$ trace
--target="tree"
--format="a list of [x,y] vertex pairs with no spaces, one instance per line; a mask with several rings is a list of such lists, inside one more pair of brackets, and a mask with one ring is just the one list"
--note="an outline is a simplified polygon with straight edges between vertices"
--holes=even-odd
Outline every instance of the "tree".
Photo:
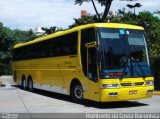
[[13,39],[12,39],[14,35],[13,36],[12,30],[6,27],[5,28],[1,22],[0,24],[0,76],[1,74],[5,74],[12,68],[8,68],[11,66],[8,66],[8,65],[11,60],[12,55],[11,54],[11,48],[13,44]]
[[42,30],[45,31],[45,34],[51,34],[56,32],[63,31],[65,29],[61,28],[54,26],[55,27],[45,28],[47,27],[42,27]]
[[31,29],[26,31],[17,29],[16,29],[12,30],[12,31],[14,35],[13,39],[14,43],[14,44],[26,42],[34,39],[38,37],[37,35],[36,37],[36,35]]
[[18,43],[25,42],[35,39],[37,37],[32,30],[25,31],[16,29],[14,30],[12,30],[6,27],[0,22],[0,75],[12,74],[11,73],[11,63],[10,63],[12,59],[12,55],[11,51],[12,51],[14,45]]
[[159,15],[160,15],[160,11],[156,11],[156,12],[153,13]]
[[102,17],[100,14],[97,9],[96,4],[95,6],[95,1],[93,0],[75,0],[75,4],[77,4],[81,5],[85,2],[92,2],[92,4],[93,6],[99,21],[104,21],[107,17],[111,4],[113,0],[95,0],[99,3],[97,4],[101,4],[101,6],[105,6],[104,12],[102,13]]
[[13,39],[12,39],[14,35],[13,35],[12,31],[8,28],[4,27],[2,23],[0,23],[0,62],[3,63],[8,63],[6,62],[10,61],[11,53],[11,48],[13,44]]
[[56,32],[56,27],[55,26],[53,27],[48,28],[44,27],[40,28],[44,31],[45,31],[46,34],[51,34]]

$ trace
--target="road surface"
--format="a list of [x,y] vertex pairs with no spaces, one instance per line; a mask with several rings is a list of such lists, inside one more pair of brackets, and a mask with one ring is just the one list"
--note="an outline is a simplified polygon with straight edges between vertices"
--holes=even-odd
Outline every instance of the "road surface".
[[69,96],[67,96],[50,92],[39,90],[35,90],[34,92],[30,92],[22,90],[17,86],[15,84],[12,80],[12,77],[7,77],[3,76],[5,77],[0,77],[0,81],[1,81],[7,86],[1,87],[0,88],[0,113],[24,113],[28,114],[33,113],[160,113],[160,95],[156,95],[149,99],[138,100],[122,102],[104,103],[98,103],[90,101],[88,101],[84,104],[77,104],[73,102]]

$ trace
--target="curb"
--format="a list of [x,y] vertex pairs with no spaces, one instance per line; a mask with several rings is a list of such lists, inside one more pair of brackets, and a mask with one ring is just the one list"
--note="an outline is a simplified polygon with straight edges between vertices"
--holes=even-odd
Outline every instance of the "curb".
[[154,91],[153,94],[156,95],[160,95],[160,91]]

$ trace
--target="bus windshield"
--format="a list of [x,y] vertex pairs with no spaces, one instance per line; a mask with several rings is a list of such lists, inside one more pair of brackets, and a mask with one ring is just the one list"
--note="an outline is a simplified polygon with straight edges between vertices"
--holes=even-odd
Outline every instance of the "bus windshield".
[[101,56],[100,69],[100,74],[101,78],[114,78],[133,77],[140,77],[151,76],[151,72],[149,66],[149,59],[147,47],[144,34],[144,31],[140,30],[122,29],[115,29],[103,28],[99,28],[98,31],[98,36],[100,44],[100,51]]

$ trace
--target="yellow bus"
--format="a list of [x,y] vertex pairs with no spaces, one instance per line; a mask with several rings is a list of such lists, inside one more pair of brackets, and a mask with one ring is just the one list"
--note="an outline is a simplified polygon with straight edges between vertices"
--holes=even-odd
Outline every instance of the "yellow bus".
[[85,99],[87,99],[99,102],[123,101],[147,98],[151,98],[153,94],[154,86],[154,79],[151,72],[150,68],[149,59],[149,54],[145,37],[144,28],[137,26],[124,24],[112,23],[95,23],[93,24],[83,25],[64,31],[59,32],[46,36],[38,38],[32,41],[15,45],[13,51],[13,69],[14,81],[18,83],[23,89],[27,89],[31,92],[33,88],[69,95],[77,102],[81,102]]

